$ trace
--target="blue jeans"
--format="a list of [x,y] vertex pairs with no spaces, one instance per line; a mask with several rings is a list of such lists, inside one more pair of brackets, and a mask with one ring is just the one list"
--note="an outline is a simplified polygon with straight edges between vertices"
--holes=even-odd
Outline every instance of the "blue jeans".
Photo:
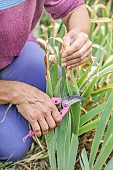
[[[39,89],[45,92],[46,90],[45,67],[44,60],[45,51],[44,53],[44,51],[39,45],[34,42],[27,42],[24,47],[20,55],[14,59],[13,63],[8,66],[7,67],[0,71],[0,78],[1,80],[5,80],[20,81],[28,84],[38,88]],[[0,161],[7,161],[7,160],[11,161],[15,161],[20,160],[25,156],[31,145],[33,141],[30,137],[27,139],[26,143],[23,143],[22,139],[29,131],[28,122],[23,117],[17,110],[15,106],[12,106],[8,112],[8,113],[4,122],[0,124]],[[8,106],[9,105],[0,105],[0,123],[6,110]]]

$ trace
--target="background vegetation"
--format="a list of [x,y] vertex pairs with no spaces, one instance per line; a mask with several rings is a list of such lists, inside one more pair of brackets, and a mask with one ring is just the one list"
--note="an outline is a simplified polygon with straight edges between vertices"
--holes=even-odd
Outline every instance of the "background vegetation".
[[[63,69],[62,72],[64,78],[63,81],[64,90],[62,95],[68,92],[70,94],[79,94],[86,98],[84,102],[76,104],[72,107],[67,115],[63,120],[61,127],[50,133],[46,137],[46,144],[43,136],[40,140],[35,137],[35,140],[37,144],[33,144],[30,151],[24,159],[14,164],[10,163],[0,164],[0,169],[19,169],[32,170],[38,169],[42,170],[49,169],[56,170],[54,169],[63,170],[73,170],[75,165],[75,170],[99,170],[103,169],[108,170],[113,170],[113,116],[112,112],[113,104],[113,57],[113,16],[112,7],[113,5],[112,0],[107,1],[101,0],[91,1],[93,0],[87,0],[86,4],[92,23],[90,32],[89,37],[93,44],[93,61],[90,61],[83,65],[73,70],[68,72]],[[34,33],[42,47],[44,48],[47,43],[47,40],[51,37],[55,37],[48,41],[48,51],[46,59],[46,64],[48,72],[47,77],[47,93],[51,96],[60,96],[59,90],[60,84],[60,79],[58,75],[58,62],[60,65],[60,61],[62,44],[58,38],[58,37],[62,38],[66,34],[66,30],[61,20],[57,21],[53,21],[49,15],[45,11],[42,18],[34,31]],[[72,82],[69,81],[68,76],[70,77]],[[48,152],[46,151],[48,146]]]

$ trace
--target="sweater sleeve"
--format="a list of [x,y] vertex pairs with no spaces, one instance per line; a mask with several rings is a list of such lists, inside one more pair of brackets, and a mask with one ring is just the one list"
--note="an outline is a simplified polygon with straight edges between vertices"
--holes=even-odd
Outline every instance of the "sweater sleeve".
[[45,0],[45,2],[44,6],[48,13],[50,13],[53,19],[60,19],[64,17],[70,12],[79,6],[83,4],[84,4],[84,0]]
[[39,44],[36,38],[33,34],[33,32],[31,32],[28,37],[27,41],[31,41],[36,43]]

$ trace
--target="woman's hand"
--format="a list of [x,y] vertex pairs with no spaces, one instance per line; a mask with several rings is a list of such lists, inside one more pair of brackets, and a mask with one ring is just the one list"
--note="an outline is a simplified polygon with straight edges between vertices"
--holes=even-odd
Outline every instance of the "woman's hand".
[[63,53],[61,61],[62,61],[62,65],[63,67],[72,68],[80,65],[84,63],[92,57],[92,43],[89,39],[87,34],[76,30],[71,30],[73,31],[69,31],[65,37],[63,38],[64,42],[66,45],[66,49]]
[[15,87],[14,93],[13,93],[11,101],[14,105],[15,104],[18,110],[31,125],[36,136],[37,135],[39,138],[43,133],[43,135],[48,133],[48,131],[60,125],[62,119],[61,116],[56,107],[49,97],[48,95],[34,87],[31,86],[23,83],[17,82],[17,84]]

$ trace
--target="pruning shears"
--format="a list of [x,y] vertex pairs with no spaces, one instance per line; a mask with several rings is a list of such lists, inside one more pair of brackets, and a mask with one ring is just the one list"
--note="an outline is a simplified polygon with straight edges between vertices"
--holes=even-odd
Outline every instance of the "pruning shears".
[[[55,105],[57,105],[61,104],[61,109],[59,111],[61,114],[62,118],[66,115],[69,110],[70,106],[78,102],[80,102],[85,100],[86,99],[80,96],[75,96],[77,95],[73,96],[66,95],[64,98],[57,98],[55,97],[51,98],[51,99]],[[35,135],[34,131],[30,130],[28,134],[23,138],[23,142],[25,143],[26,139],[29,137],[31,137]]]

